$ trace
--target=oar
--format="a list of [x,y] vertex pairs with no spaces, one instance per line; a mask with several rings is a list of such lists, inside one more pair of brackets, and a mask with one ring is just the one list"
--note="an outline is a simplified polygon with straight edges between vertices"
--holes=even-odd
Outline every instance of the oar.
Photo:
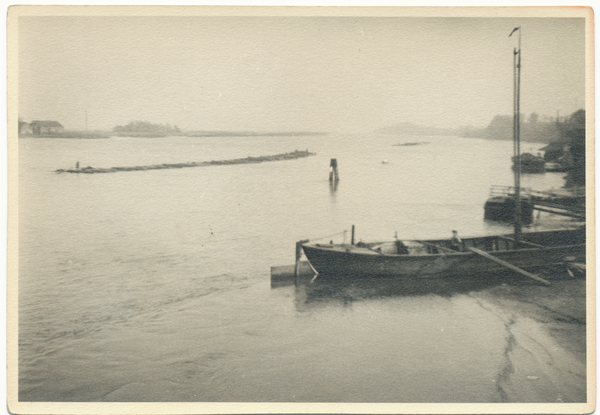
[[523,275],[545,284],[546,285],[550,285],[550,282],[536,275],[530,273],[514,265],[502,260],[487,253],[479,249],[471,247],[466,248],[472,252],[512,270]]
[[498,238],[499,238],[521,244],[525,244],[539,248],[548,248],[545,246],[533,243],[527,241],[519,240],[518,242],[514,239],[512,238],[499,235]]

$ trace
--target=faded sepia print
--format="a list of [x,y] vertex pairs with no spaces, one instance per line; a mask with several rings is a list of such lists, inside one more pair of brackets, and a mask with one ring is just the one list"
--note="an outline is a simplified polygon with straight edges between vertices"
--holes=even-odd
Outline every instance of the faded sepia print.
[[9,228],[9,411],[17,413],[263,413],[413,413],[424,410],[439,413],[588,413],[595,408],[593,325],[593,206],[593,95],[591,8],[513,9],[133,7],[17,6],[9,9],[9,201],[12,207]]

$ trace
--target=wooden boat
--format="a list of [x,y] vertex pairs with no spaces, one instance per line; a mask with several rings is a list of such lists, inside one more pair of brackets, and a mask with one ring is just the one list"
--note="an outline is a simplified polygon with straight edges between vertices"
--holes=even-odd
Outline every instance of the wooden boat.
[[530,153],[521,153],[519,158],[515,157],[512,158],[513,164],[512,169],[516,171],[518,167],[518,163],[520,163],[520,173],[533,173],[540,174],[546,172],[546,163],[543,157],[534,155]]
[[453,246],[451,239],[407,240],[351,244],[326,244],[305,242],[300,244],[305,255],[313,268],[320,274],[336,276],[365,277],[380,276],[393,276],[409,278],[418,277],[441,277],[455,275],[463,276],[468,275],[499,272],[507,269],[533,271],[540,268],[556,266],[565,262],[565,258],[585,256],[585,229],[562,230],[522,233],[519,244],[515,240],[513,234],[463,238],[459,246]]

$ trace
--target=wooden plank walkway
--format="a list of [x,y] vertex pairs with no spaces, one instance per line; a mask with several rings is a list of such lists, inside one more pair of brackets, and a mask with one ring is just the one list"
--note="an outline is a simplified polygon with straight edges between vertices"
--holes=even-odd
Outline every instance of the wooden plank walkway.
[[571,217],[579,219],[585,219],[586,215],[585,208],[583,207],[576,206],[572,204],[565,204],[557,203],[553,201],[544,200],[539,198],[532,198],[533,209],[535,210],[542,211],[559,215]]
[[[532,204],[533,209],[554,214],[576,218],[584,221],[586,216],[585,201],[585,193],[582,193],[580,189],[557,189],[550,191],[539,191],[528,188],[521,188],[521,196]],[[515,188],[512,186],[505,186],[493,185],[490,191],[490,196],[495,197],[502,196],[515,198]]]

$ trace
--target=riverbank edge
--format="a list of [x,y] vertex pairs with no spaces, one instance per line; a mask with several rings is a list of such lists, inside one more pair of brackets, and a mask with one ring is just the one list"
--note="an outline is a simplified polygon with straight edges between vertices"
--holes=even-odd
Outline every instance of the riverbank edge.
[[587,383],[595,380],[587,378],[588,355],[587,344],[587,317],[586,278],[555,281],[551,287],[532,285],[517,286],[503,285],[475,295],[475,297],[497,306],[502,310],[498,315],[504,320],[507,333],[507,343],[505,353],[505,363],[496,380],[501,402],[540,403],[538,402],[573,403],[585,403],[596,400],[586,395]]

